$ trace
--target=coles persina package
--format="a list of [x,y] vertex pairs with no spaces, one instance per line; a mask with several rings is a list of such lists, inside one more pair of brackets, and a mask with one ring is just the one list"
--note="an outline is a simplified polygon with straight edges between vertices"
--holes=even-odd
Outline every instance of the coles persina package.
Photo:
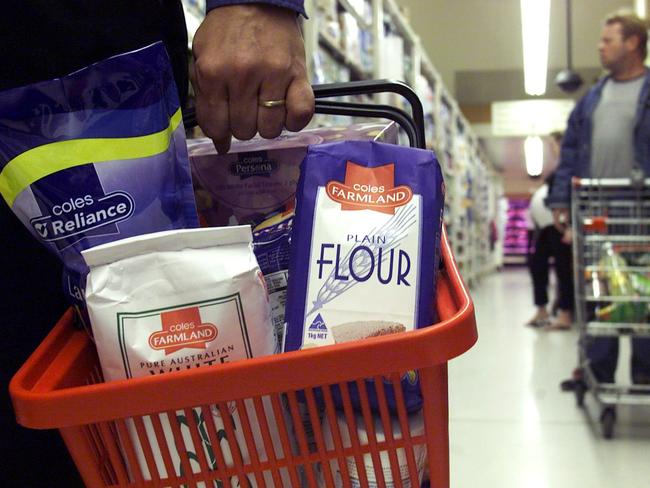
[[[349,141],[310,147],[302,164],[297,196],[290,260],[285,351],[333,344],[422,328],[435,322],[434,302],[444,199],[444,185],[438,162],[431,151],[367,141]],[[422,400],[416,373],[408,373],[402,382],[407,409],[412,412],[421,408]],[[374,383],[368,382],[368,393],[371,404],[377,407]],[[386,386],[389,407],[395,408],[394,391]],[[350,387],[353,402],[359,401],[356,385]]]
[[167,54],[161,42],[138,50],[112,57],[60,78],[0,92],[0,193],[9,206],[36,239],[59,257],[64,263],[64,289],[72,304],[83,305],[83,288],[87,268],[80,253],[84,249],[127,237],[159,231],[194,227],[198,225],[179,101]]
[[351,125],[346,127],[331,127],[305,130],[298,133],[285,132],[275,139],[268,140],[257,137],[247,141],[234,141],[228,154],[217,154],[212,141],[206,138],[188,140],[188,147],[200,216],[203,224],[209,226],[220,226],[244,224],[257,225],[276,209],[293,203],[299,174],[299,168],[309,146],[339,140],[380,140],[384,142],[397,142],[398,132],[395,122]]

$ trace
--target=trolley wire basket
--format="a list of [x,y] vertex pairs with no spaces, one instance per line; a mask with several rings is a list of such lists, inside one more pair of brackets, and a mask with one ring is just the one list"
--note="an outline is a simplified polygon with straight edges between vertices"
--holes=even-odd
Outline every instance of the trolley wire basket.
[[576,390],[578,405],[582,406],[585,393],[589,391],[603,408],[601,419],[603,434],[608,438],[612,436],[616,415],[614,407],[618,404],[637,405],[650,405],[650,378],[632,377],[633,385],[613,382],[614,371],[607,371],[606,375],[593,362],[593,348],[599,341],[616,340],[622,336],[631,337],[633,342],[641,338],[650,338],[650,180],[616,179],[575,179],[573,183],[572,204],[574,271],[576,298],[576,320],[580,328],[579,358],[583,379]]
[[[74,312],[69,309],[10,382],[10,391],[18,423],[32,429],[58,429],[87,487],[106,487],[365,486],[418,486],[423,480],[421,461],[425,461],[431,486],[439,488],[449,487],[449,463],[447,362],[470,348],[478,340],[473,305],[456,265],[443,228],[436,308],[440,322],[419,330],[358,341],[136,379],[104,382],[95,347],[85,331],[74,327]],[[415,119],[422,121],[419,100],[405,85],[383,82],[316,87],[317,96],[339,96],[360,92],[397,91],[410,100]],[[423,399],[422,428],[415,428],[408,415],[401,389],[401,378],[407,374],[419,376]],[[404,127],[412,145],[424,147],[424,130],[404,112],[391,117]],[[354,115],[374,115],[372,106],[328,102],[319,104],[321,110]],[[372,411],[365,386],[370,378],[377,390],[378,410]],[[396,392],[396,411],[391,415],[384,392],[389,384]],[[355,384],[359,391],[361,412],[354,412],[348,386]],[[339,390],[343,408],[332,400],[334,388]],[[366,436],[357,433],[360,422],[366,427]],[[394,115],[388,106],[379,110]]]

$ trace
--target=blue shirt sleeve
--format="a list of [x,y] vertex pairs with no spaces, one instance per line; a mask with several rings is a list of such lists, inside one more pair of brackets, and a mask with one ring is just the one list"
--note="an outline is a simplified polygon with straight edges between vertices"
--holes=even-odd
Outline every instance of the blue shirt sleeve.
[[223,6],[244,4],[253,3],[264,3],[290,9],[306,17],[306,14],[304,6],[304,0],[206,0],[206,13],[215,8]]
[[580,143],[581,125],[584,118],[584,108],[586,96],[581,99],[573,110],[569,118],[567,127],[563,139],[560,154],[560,160],[555,173],[553,184],[550,188],[545,203],[549,208],[570,208],[571,204],[571,181],[573,177],[578,175],[578,154]]

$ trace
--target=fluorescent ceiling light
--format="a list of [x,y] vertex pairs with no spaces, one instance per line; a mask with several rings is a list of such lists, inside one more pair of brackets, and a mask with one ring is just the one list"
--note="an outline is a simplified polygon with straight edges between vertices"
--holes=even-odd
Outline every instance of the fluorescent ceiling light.
[[635,3],[635,13],[641,18],[645,18],[647,13],[646,6],[646,0],[635,0],[634,5]]
[[543,95],[546,91],[549,36],[550,10],[550,0],[520,0],[524,64],[525,92],[530,95]]
[[533,177],[541,175],[543,168],[543,159],[544,155],[542,139],[538,136],[528,136],[525,141],[524,146],[526,169],[528,174]]

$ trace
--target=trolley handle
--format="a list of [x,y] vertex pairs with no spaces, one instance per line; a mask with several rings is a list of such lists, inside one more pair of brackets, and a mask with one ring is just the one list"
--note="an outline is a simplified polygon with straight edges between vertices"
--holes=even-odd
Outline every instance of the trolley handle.
[[[424,128],[424,118],[422,105],[417,95],[409,86],[402,82],[387,80],[366,80],[353,82],[325,84],[313,86],[314,95],[316,99],[315,106],[316,113],[333,115],[339,115],[378,118],[393,120],[406,132],[411,146],[426,149],[426,142]],[[395,93],[407,100],[410,105],[412,116],[398,108],[386,105],[381,105],[321,100],[327,98],[357,95],[370,95],[379,93]],[[183,111],[183,121],[186,128],[191,128],[197,125],[195,108],[191,107]]]

